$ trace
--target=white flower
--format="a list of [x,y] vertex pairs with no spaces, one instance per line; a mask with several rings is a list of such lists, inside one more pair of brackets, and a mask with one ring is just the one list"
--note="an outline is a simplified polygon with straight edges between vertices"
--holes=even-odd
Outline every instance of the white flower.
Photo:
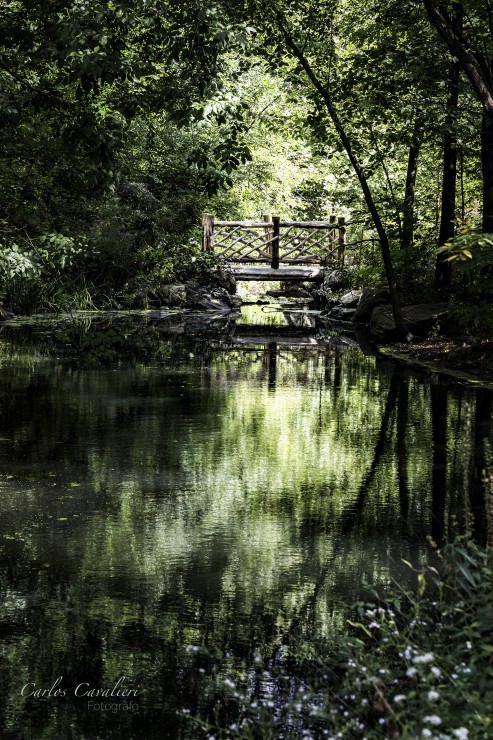
[[413,663],[418,664],[426,664],[432,662],[434,659],[434,655],[431,653],[426,653],[422,655],[417,655],[412,659]]
[[417,668],[413,667],[411,667],[406,671],[406,675],[411,678],[412,678],[418,673]]
[[454,730],[453,730],[452,734],[460,740],[468,740],[469,734],[467,729],[463,727],[461,727]]
[[440,678],[442,674],[442,673],[439,668],[438,668],[434,666],[431,668],[431,672],[435,678]]
[[368,626],[371,629],[376,629],[380,628],[380,626],[379,624],[375,622],[371,622]]
[[225,679],[223,683],[226,686],[233,689],[235,688],[235,683],[229,679]]
[[442,721],[440,717],[436,715],[431,715],[423,717],[423,721],[433,725],[436,726],[441,725]]
[[431,690],[428,693],[428,700],[431,701],[435,701],[439,699],[439,694],[437,691]]
[[[466,648],[469,650],[471,650],[473,646],[471,641],[467,641],[466,644]],[[459,728],[456,732],[462,729],[465,729],[463,728]],[[468,731],[466,730],[465,730],[466,732]]]
[[431,737],[432,734],[430,730],[426,728],[422,730],[422,736],[425,737]]
[[399,703],[407,699],[406,695],[400,694],[399,694],[395,696],[393,700],[395,703]]

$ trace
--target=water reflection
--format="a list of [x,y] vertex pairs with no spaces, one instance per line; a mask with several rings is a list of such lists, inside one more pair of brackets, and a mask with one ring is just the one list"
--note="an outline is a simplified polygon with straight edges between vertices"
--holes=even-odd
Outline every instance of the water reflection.
[[[179,707],[203,712],[217,702],[213,671],[247,676],[256,656],[277,656],[281,645],[305,635],[327,635],[343,618],[345,606],[365,594],[364,583],[383,584],[406,577],[401,558],[417,563],[426,556],[427,534],[439,541],[461,526],[470,511],[479,535],[484,531],[480,476],[484,458],[483,438],[491,435],[491,393],[419,377],[391,364],[379,363],[344,345],[293,348],[268,340],[245,351],[235,346],[233,328],[227,323],[179,338],[171,318],[61,325],[52,333],[46,326],[3,333],[0,435],[0,541],[2,665],[0,714],[5,737],[179,737],[190,732],[175,711]],[[86,697],[74,697],[75,686],[112,687],[124,675],[126,686],[139,685],[138,713],[89,710]],[[23,685],[49,688],[60,675],[67,696],[21,696]],[[197,654],[190,647],[198,644],[209,652]]]

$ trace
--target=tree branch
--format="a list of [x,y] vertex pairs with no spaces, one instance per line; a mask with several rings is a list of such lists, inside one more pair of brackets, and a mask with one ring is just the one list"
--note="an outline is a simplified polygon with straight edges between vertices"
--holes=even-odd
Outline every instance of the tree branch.
[[396,284],[394,270],[391,256],[389,239],[372,194],[368,181],[355,153],[350,139],[343,125],[338,112],[327,89],[318,78],[307,58],[298,46],[285,26],[283,16],[277,12],[277,21],[287,47],[298,61],[310,81],[321,97],[326,106],[336,131],[339,136],[361,186],[367,206],[378,234],[383,262],[385,269],[389,290],[393,316],[398,334],[407,341],[411,341],[412,335],[406,330]]
[[446,11],[432,0],[423,0],[424,6],[432,23],[451,53],[458,59],[473,88],[487,113],[493,116],[493,92],[490,75],[485,75],[485,71],[488,67],[485,59],[479,54],[474,55],[469,53]]

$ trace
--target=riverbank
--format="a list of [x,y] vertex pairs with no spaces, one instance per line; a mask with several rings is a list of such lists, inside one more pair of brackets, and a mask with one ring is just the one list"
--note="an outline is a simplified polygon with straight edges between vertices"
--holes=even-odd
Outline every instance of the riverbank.
[[397,343],[381,349],[385,354],[392,355],[416,364],[424,365],[429,369],[431,365],[438,370],[455,374],[463,374],[479,380],[493,383],[493,339],[489,338],[453,337],[440,336],[423,340],[417,340],[410,344]]

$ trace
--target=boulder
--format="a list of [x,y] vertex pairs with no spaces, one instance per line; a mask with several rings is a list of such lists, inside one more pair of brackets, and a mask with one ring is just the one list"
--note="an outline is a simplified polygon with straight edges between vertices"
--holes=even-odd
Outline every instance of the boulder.
[[371,287],[364,290],[357,305],[356,312],[352,320],[357,323],[369,323],[373,310],[378,306],[388,304],[389,300],[389,294],[388,289],[384,287],[376,288],[371,288]]
[[335,270],[325,275],[322,286],[322,290],[325,292],[332,292],[340,289],[344,287],[347,283],[347,279],[346,275],[344,271],[339,269],[340,270]]
[[352,307],[339,306],[334,307],[326,314],[327,318],[340,321],[347,321],[351,320],[354,315],[356,309]]
[[[435,304],[422,304],[411,306],[403,307],[402,311],[405,325],[411,334],[421,337],[426,337],[430,331],[436,324],[444,321],[447,316],[449,307],[447,303],[437,303]],[[374,307],[371,315],[370,326],[371,336],[380,341],[393,341],[396,337],[396,329],[392,314],[392,310],[390,306],[381,306]]]
[[187,305],[189,308],[226,313],[231,311],[233,307],[231,297],[226,289],[222,288],[212,288],[199,285],[194,282],[186,282]]
[[340,297],[340,302],[343,307],[349,308],[356,307],[359,301],[362,296],[362,290],[352,290]]
[[237,286],[236,281],[233,275],[229,270],[221,269],[214,273],[214,277],[220,287],[224,288],[229,293],[232,295],[236,294],[237,290]]
[[162,287],[159,292],[159,298],[161,303],[168,306],[183,307],[187,304],[187,291],[185,285],[181,284],[171,284]]

